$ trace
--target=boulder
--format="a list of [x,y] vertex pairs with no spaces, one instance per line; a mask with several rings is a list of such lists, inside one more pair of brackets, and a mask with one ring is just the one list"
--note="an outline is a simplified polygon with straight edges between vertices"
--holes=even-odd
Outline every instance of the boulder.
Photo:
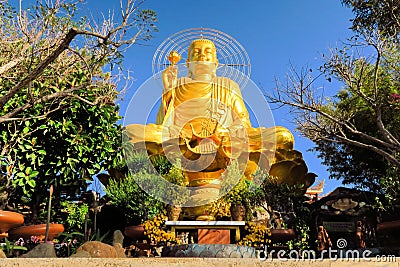
[[78,251],[74,254],[69,257],[71,258],[91,258],[91,256],[89,252],[83,250],[79,250],[81,251]]
[[116,230],[115,232],[114,230],[113,237],[113,245],[119,244],[123,245],[124,236],[120,230]]
[[35,247],[30,251],[27,253],[22,255],[21,258],[57,258],[53,244],[45,243],[41,243]]
[[76,253],[81,253],[81,251],[85,251],[89,253],[92,258],[116,258],[125,257],[125,255],[123,252],[123,257],[121,251],[122,247],[123,246],[119,244],[115,247],[98,241],[88,241],[78,248]]
[[120,230],[115,230],[113,234],[113,246],[115,249],[119,258],[123,258],[126,257],[125,250],[123,247],[123,244],[124,236]]
[[119,243],[117,243],[113,245],[114,248],[117,254],[117,257],[120,258],[124,258],[126,257],[125,250],[121,244]]

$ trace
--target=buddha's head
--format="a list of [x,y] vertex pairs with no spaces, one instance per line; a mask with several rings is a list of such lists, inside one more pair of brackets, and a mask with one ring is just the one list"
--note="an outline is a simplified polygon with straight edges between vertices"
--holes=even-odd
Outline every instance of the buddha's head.
[[188,51],[188,58],[186,62],[187,66],[189,70],[189,76],[195,79],[208,79],[212,76],[215,76],[216,69],[218,62],[215,44],[211,40],[205,39],[195,39],[190,45]]
[[215,44],[210,40],[208,39],[195,39],[190,45],[188,51],[188,58],[187,62],[197,61],[201,61],[218,63],[217,55],[216,50]]

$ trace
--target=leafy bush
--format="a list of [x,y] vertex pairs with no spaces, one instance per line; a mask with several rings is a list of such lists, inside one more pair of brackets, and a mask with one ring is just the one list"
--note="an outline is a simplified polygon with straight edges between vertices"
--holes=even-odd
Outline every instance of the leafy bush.
[[105,189],[106,194],[110,199],[112,204],[121,210],[126,215],[126,223],[129,225],[137,225],[159,214],[165,205],[161,202],[148,194],[140,187],[136,181],[139,179],[148,180],[153,180],[150,178],[154,178],[154,174],[150,174],[145,172],[141,172],[133,174],[128,174],[125,178],[118,181],[111,179]]
[[71,231],[78,230],[78,231],[83,229],[85,221],[89,211],[89,207],[87,203],[78,204],[67,200],[60,203],[63,208],[63,210],[67,215],[67,219],[66,217],[65,221],[59,222],[67,226],[67,229]]

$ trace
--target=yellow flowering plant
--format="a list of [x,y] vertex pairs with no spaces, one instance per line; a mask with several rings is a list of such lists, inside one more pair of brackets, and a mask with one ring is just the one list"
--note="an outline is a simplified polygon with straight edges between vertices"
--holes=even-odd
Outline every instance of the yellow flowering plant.
[[166,230],[165,222],[166,222],[168,218],[166,214],[166,210],[163,210],[163,211],[149,220],[146,220],[143,224],[145,231],[144,233],[150,241],[151,243],[156,244],[164,243],[167,244],[177,244],[179,243],[177,239],[175,238],[175,234]]
[[244,246],[259,247],[263,244],[264,245],[271,243],[271,239],[270,238],[271,234],[271,230],[264,224],[259,224],[252,222],[246,222],[245,228],[246,234],[237,244],[240,245]]

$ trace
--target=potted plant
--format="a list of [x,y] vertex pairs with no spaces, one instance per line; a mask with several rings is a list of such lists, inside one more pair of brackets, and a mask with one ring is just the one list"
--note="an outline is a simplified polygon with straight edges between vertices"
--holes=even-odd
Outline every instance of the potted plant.
[[255,199],[260,197],[259,195],[262,193],[255,185],[253,182],[242,176],[233,188],[228,191],[223,197],[226,202],[230,204],[231,219],[237,221],[250,220],[251,216],[251,211],[255,205]]
[[271,230],[271,241],[274,243],[287,243],[292,247],[296,248],[305,247],[307,244],[310,230],[308,226],[310,219],[310,211],[305,201],[304,192],[304,185],[291,185],[280,182],[279,178],[277,178],[265,173],[258,173],[254,180],[262,180],[260,188],[263,193],[263,197],[256,201],[259,206],[268,206],[270,217],[269,221],[267,225]]
[[[125,234],[133,239],[137,240],[144,236],[136,231],[144,233],[144,229],[141,225],[143,222],[156,216],[165,206],[163,203],[146,193],[137,183],[137,179],[145,179],[152,175],[144,171],[136,174],[128,174],[125,178],[118,181],[111,179],[105,189],[106,194],[112,205],[113,205],[119,209],[125,214],[126,222]],[[135,235],[140,235],[136,237]]]
[[182,207],[188,200],[190,196],[189,191],[185,188],[188,184],[187,178],[182,170],[181,165],[178,158],[173,164],[163,155],[158,155],[152,158],[152,162],[158,174],[164,178],[166,182],[162,181],[158,188],[158,194],[162,196],[162,200],[168,204],[167,209],[167,214],[168,220],[172,221],[176,221],[179,219]]

